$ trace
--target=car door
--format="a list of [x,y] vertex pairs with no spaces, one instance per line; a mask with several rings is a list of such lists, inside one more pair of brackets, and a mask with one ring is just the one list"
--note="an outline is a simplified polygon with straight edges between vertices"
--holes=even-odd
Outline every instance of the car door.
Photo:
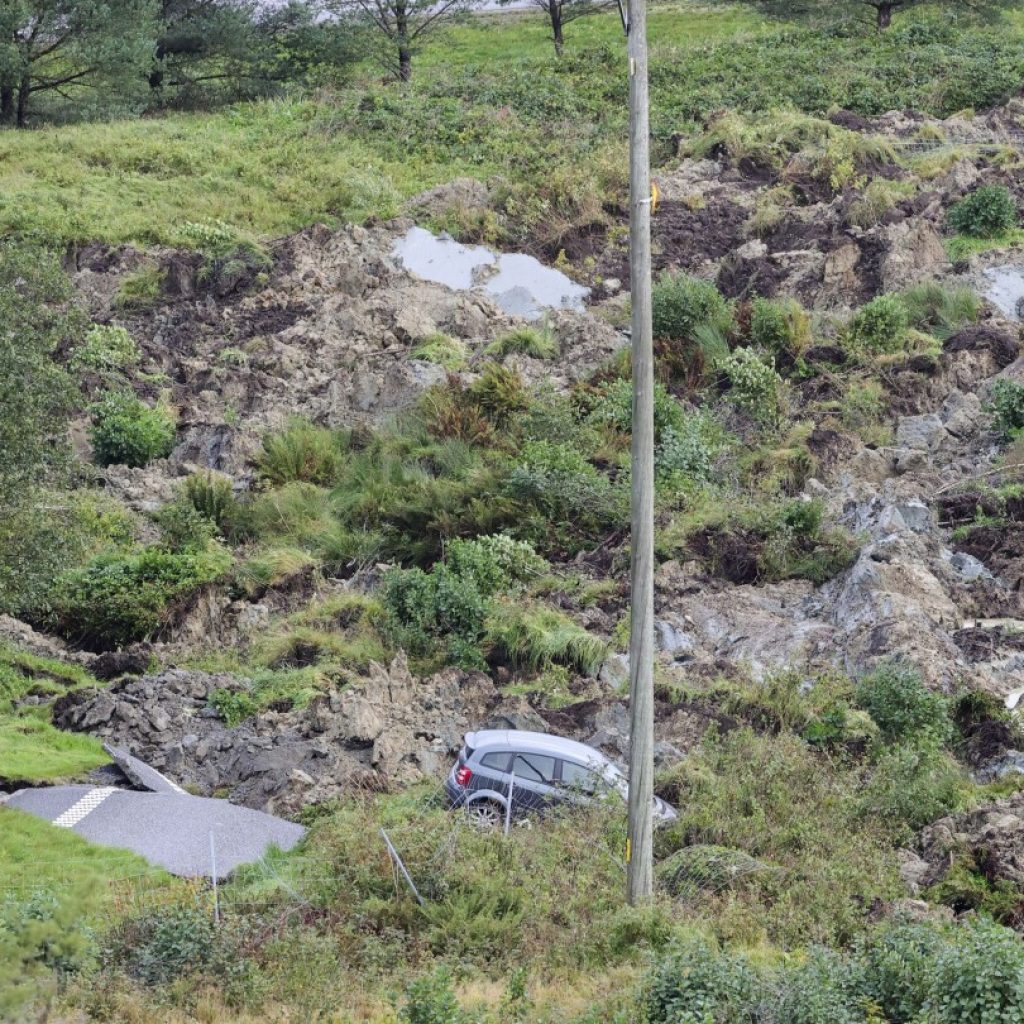
[[514,776],[512,803],[514,814],[541,811],[557,798],[557,761],[553,756],[529,752],[515,752],[512,762],[512,772]]
[[561,798],[568,802],[580,804],[590,803],[602,790],[603,781],[598,774],[586,766],[570,760],[562,759],[559,763],[559,771],[558,784]]

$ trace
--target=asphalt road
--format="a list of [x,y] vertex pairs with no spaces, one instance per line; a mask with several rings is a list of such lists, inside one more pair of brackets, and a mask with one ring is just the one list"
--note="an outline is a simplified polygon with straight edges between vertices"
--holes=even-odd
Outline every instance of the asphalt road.
[[130,849],[176,876],[225,878],[238,866],[260,860],[272,845],[287,851],[296,845],[306,832],[301,826],[267,814],[220,800],[189,795],[141,761],[133,767],[161,791],[142,792],[106,786],[73,785],[21,790],[11,795],[5,804],[52,822],[57,827],[69,828],[84,838],[101,845]]

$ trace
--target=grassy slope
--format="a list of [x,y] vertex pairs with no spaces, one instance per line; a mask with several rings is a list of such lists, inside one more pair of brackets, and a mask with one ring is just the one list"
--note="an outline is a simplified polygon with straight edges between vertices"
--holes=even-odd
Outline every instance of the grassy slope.
[[0,645],[0,780],[34,783],[51,783],[74,778],[109,761],[97,739],[87,735],[61,732],[51,724],[49,704],[25,706],[21,703],[26,696],[53,697],[83,686],[98,685],[95,679],[79,667],[18,652]]

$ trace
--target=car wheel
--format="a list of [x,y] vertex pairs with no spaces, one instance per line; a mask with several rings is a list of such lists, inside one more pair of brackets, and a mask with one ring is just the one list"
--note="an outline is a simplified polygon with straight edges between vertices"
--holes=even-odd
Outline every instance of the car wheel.
[[488,800],[481,800],[467,805],[466,812],[470,822],[476,827],[482,829],[495,829],[503,826],[505,818],[505,809],[495,802]]

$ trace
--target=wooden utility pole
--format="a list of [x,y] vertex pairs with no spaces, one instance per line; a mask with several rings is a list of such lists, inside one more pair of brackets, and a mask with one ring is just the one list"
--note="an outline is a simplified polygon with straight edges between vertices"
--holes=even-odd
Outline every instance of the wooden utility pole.
[[630,80],[630,266],[631,276],[633,415],[631,469],[631,629],[629,651],[630,693],[630,745],[628,802],[627,899],[633,905],[649,900],[653,894],[652,821],[653,781],[653,553],[654,463],[652,318],[651,299],[651,243],[650,230],[652,198],[649,158],[649,116],[646,0],[629,0],[626,25]]

